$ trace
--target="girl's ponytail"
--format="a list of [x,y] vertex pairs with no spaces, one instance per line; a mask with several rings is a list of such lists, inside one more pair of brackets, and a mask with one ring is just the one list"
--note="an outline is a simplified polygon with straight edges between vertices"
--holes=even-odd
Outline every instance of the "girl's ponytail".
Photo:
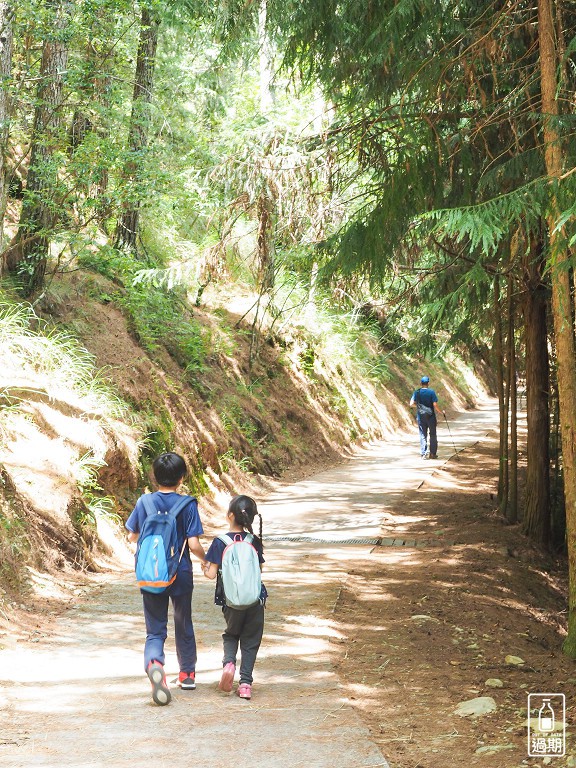
[[263,522],[262,515],[258,512],[255,513],[259,518],[259,532],[258,536],[254,535],[255,540],[259,545],[262,552],[264,551],[263,538]]
[[[263,551],[262,535],[263,527],[262,515],[258,512],[257,505],[253,498],[245,495],[234,496],[229,505],[229,512],[233,514],[235,519],[236,523],[249,531],[253,535],[255,540]],[[256,516],[260,517],[259,526],[259,536],[255,536],[252,524]]]

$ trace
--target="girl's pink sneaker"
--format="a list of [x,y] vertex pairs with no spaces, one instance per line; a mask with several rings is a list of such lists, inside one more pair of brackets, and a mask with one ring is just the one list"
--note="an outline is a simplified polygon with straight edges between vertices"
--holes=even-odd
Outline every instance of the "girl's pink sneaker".
[[235,667],[234,663],[230,662],[224,666],[221,678],[218,687],[221,690],[225,692],[231,692],[235,673]]
[[246,699],[251,699],[251,685],[246,683],[241,683],[238,687],[237,691],[237,695],[241,698]]

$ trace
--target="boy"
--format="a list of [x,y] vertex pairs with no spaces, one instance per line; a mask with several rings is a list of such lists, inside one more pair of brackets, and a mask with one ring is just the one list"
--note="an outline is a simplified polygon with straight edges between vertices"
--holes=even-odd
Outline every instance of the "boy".
[[[161,593],[153,593],[141,590],[147,635],[144,650],[144,667],[152,685],[152,698],[157,705],[167,705],[171,698],[164,671],[164,645],[167,635],[168,605],[172,601],[174,617],[176,651],[180,669],[178,684],[184,690],[195,689],[195,667],[197,658],[196,643],[192,620],[192,602],[193,580],[190,551],[204,564],[206,555],[198,537],[203,533],[196,499],[189,496],[189,502],[176,517],[179,548],[183,553],[179,563],[175,581]],[[175,453],[166,453],[157,457],[153,464],[153,472],[158,490],[149,496],[157,511],[165,512],[173,507],[182,497],[178,490],[187,473],[186,463],[182,457]],[[126,523],[129,541],[136,542],[147,515],[141,496]]]

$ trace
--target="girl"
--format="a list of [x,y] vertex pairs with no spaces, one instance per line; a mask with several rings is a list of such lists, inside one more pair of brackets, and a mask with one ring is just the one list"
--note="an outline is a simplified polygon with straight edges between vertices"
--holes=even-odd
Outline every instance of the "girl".
[[[263,584],[260,601],[246,609],[236,609],[226,606],[219,577],[216,588],[215,603],[221,605],[226,622],[226,629],[223,635],[223,670],[219,686],[220,690],[227,692],[232,690],[236,667],[236,658],[239,645],[241,650],[240,680],[237,693],[240,698],[250,699],[254,665],[263,634],[264,618],[264,608],[266,592]],[[248,533],[254,535],[253,545],[257,552],[261,570],[264,562],[262,539],[262,518],[258,512],[256,502],[250,497],[243,495],[232,497],[227,514],[228,535],[233,539],[239,535],[244,539]],[[221,539],[215,537],[208,551],[203,569],[205,576],[210,579],[216,578],[219,574],[226,545]],[[259,537],[253,534],[252,524],[256,515],[260,516]]]

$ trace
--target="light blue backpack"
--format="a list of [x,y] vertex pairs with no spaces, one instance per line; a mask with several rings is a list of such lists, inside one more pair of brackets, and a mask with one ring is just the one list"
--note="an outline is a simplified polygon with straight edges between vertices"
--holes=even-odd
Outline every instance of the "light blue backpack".
[[225,534],[219,535],[218,538],[226,544],[222,559],[221,573],[226,605],[231,608],[241,610],[251,607],[260,601],[262,588],[260,564],[257,551],[252,543],[254,538],[249,532],[243,539],[239,533],[233,538]]

